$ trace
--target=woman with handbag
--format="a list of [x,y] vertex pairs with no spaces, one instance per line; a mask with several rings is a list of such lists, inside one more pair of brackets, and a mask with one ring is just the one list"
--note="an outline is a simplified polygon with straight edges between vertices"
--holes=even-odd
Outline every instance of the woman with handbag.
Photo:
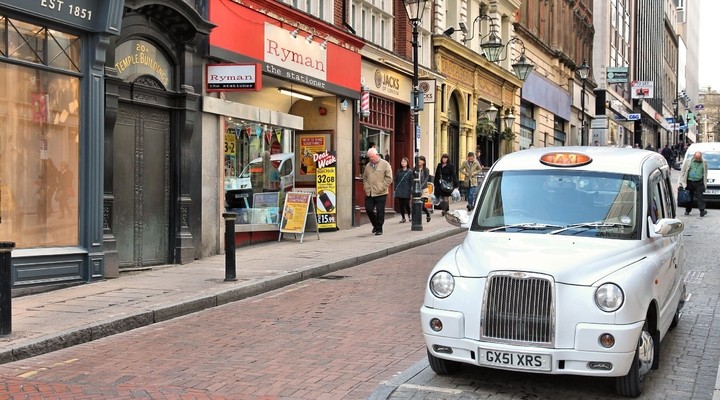
[[412,216],[410,206],[411,189],[414,178],[412,170],[408,166],[409,162],[407,157],[403,157],[401,161],[401,167],[396,171],[395,180],[396,184],[394,193],[399,202],[399,206],[402,219],[398,222],[405,224],[406,220],[405,216],[407,212],[407,216],[412,220]]
[[431,216],[430,211],[425,205],[426,202],[430,201],[430,195],[428,187],[428,184],[430,177],[429,169],[426,166],[426,158],[421,155],[418,158],[418,165],[414,169],[414,173],[420,173],[420,186],[422,191],[421,198],[423,205],[422,209],[426,215],[426,221],[429,222],[431,221]]
[[449,198],[452,194],[453,190],[459,188],[459,183],[456,171],[455,166],[449,162],[449,154],[442,154],[440,163],[437,166],[434,179],[435,195],[441,202],[442,215],[444,216],[449,209]]

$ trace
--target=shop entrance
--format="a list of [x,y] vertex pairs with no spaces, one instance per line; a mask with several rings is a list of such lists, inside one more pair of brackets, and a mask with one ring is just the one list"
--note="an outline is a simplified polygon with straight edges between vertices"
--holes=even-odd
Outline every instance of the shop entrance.
[[449,101],[448,110],[448,123],[447,146],[447,152],[449,156],[449,161],[457,168],[459,168],[460,164],[464,159],[460,160],[459,149],[459,123],[460,119],[458,102],[455,96],[451,96]]
[[154,265],[170,263],[169,239],[169,203],[170,191],[169,178],[170,156],[169,148],[170,112],[145,106],[121,104],[118,110],[118,116],[113,139],[113,193],[114,197],[113,232],[116,239],[119,265],[122,269],[140,269]]

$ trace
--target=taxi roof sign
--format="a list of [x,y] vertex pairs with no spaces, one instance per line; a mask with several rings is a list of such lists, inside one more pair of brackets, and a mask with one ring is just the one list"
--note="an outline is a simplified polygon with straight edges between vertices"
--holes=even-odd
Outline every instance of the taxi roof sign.
[[586,165],[592,162],[592,158],[586,154],[573,152],[551,152],[542,155],[540,158],[541,163],[549,166],[560,167],[577,167]]

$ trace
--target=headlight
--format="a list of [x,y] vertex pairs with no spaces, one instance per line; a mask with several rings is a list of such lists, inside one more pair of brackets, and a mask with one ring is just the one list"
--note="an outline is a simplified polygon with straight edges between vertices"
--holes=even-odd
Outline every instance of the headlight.
[[624,301],[624,294],[622,290],[618,285],[611,283],[607,283],[600,286],[595,292],[595,302],[600,309],[606,312],[613,312],[620,308]]
[[453,292],[454,288],[454,278],[449,272],[445,271],[439,271],[433,275],[430,281],[430,289],[434,296],[440,298],[444,298],[449,296]]

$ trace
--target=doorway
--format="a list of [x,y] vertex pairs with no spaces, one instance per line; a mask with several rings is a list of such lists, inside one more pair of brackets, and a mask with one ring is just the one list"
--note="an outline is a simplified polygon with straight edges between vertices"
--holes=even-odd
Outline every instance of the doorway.
[[114,206],[112,230],[117,242],[118,259],[120,269],[142,269],[154,265],[166,264],[170,262],[169,238],[169,205],[170,191],[169,178],[170,156],[169,148],[170,128],[170,111],[122,103],[118,110],[118,117],[113,138],[113,184]]

